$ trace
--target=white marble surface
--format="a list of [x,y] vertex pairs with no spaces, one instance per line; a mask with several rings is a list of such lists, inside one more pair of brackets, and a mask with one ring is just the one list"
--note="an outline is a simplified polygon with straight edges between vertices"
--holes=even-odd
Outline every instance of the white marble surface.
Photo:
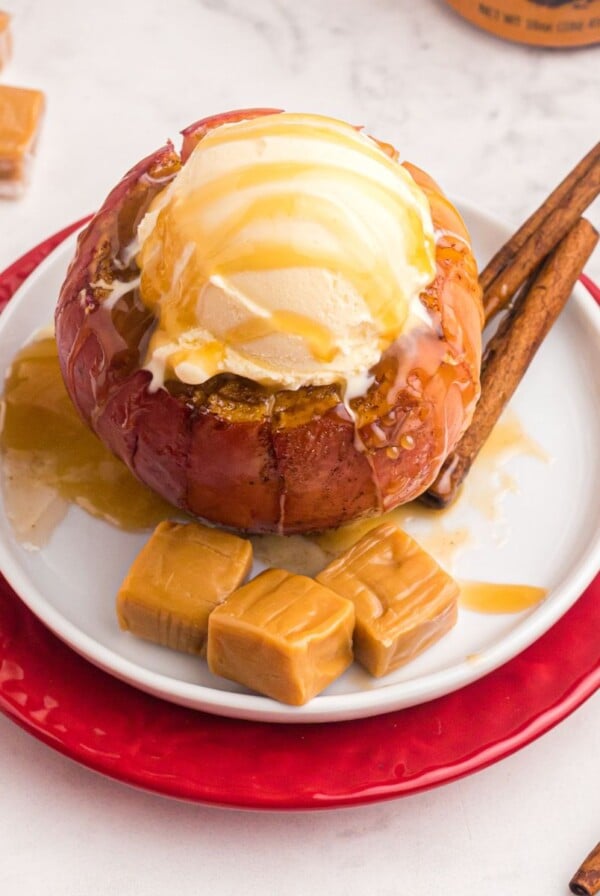
[[[517,224],[598,138],[600,48],[555,53],[512,46],[472,29],[436,0],[123,0],[86,3],[76,0],[1,0],[15,15],[15,59],[2,78],[5,82],[42,87],[48,94],[48,111],[31,189],[21,202],[0,204],[0,269],[44,237],[93,209],[128,166],[190,121],[215,110],[263,104],[323,112],[361,123],[435,174],[448,192],[472,200],[501,218]],[[45,748],[0,716],[0,888],[6,894],[145,894],[214,892],[220,894],[393,894],[438,892],[452,896],[567,893],[567,881],[584,854],[600,837],[599,809],[600,697],[596,696],[555,730],[504,762],[450,786],[405,800],[319,814],[259,815],[187,805],[141,793],[93,774]],[[597,251],[587,271],[600,281],[600,255]],[[590,216],[600,224],[597,205]]]

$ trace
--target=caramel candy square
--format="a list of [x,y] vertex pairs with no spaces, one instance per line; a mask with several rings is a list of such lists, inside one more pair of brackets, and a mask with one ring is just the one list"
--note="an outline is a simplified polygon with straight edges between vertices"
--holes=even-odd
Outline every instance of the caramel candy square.
[[352,661],[352,634],[354,622],[354,608],[352,604],[310,578],[278,569],[269,569],[235,592],[227,601],[216,608],[210,616],[207,659],[212,672],[287,704],[302,705],[325,688],[345,671]]
[[169,521],[160,523],[132,565],[117,595],[117,614],[121,628],[147,640],[178,650],[205,656],[209,614],[237,588],[249,574],[252,563],[252,549],[249,542],[237,536],[195,523],[181,524]]
[[0,85],[0,198],[15,198],[22,195],[29,180],[29,175],[44,107],[44,95],[41,91]]
[[411,537],[391,524],[384,524],[368,533],[352,547],[342,554],[317,576],[317,581],[353,602],[356,610],[356,626],[354,636],[354,657],[374,676],[380,677],[408,662],[434,643],[453,627],[457,618],[458,585]]
[[0,70],[1,72],[11,58],[12,52],[12,40],[10,24],[11,18],[7,12],[0,10]]

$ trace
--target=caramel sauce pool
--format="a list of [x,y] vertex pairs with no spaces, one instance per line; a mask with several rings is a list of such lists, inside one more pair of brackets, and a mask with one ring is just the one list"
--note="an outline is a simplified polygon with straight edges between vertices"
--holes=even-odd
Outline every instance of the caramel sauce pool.
[[17,353],[6,379],[0,417],[0,450],[2,454],[3,487],[7,514],[19,539],[33,546],[40,546],[46,542],[72,502],[91,514],[126,530],[147,529],[176,513],[172,507],[139,482],[120,460],[116,459],[81,421],[65,389],[59,365],[55,340],[50,336],[32,342]]
[[519,418],[514,411],[508,408],[494,427],[478,456],[464,484],[462,491],[467,503],[475,509],[487,520],[493,523],[502,521],[502,502],[508,494],[519,494],[519,488],[516,478],[504,468],[513,457],[528,457],[547,464],[551,463],[552,458],[525,430]]
[[543,600],[547,593],[546,589],[537,586],[491,583],[470,581],[460,583],[460,595],[459,602],[461,607],[474,612],[498,614],[507,613],[517,613],[531,608]]

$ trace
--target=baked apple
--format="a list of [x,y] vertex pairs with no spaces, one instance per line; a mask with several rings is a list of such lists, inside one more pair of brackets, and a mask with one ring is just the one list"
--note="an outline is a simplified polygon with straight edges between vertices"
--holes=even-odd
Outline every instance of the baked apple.
[[465,224],[433,180],[415,166],[399,161],[394,149],[333,118],[257,109],[240,111],[202,120],[185,130],[181,154],[169,143],[129,170],[80,236],[56,309],[56,335],[61,367],[69,394],[84,420],[137,477],[183,511],[214,523],[250,532],[296,533],[321,530],[391,509],[420,495],[434,480],[444,460],[470,422],[479,392],[482,313],[476,266]]

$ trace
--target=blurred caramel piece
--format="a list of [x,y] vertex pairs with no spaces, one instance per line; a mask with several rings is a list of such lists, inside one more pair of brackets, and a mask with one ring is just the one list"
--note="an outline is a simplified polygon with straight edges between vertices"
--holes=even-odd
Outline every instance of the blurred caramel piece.
[[207,659],[212,672],[287,704],[302,705],[340,676],[352,662],[352,634],[354,622],[353,604],[309,578],[278,569],[271,569],[264,572],[236,592],[224,603],[215,609],[210,616]]
[[6,12],[0,10],[0,70],[1,72],[11,58],[12,52],[12,39],[10,26],[11,16]]
[[317,581],[353,602],[356,610],[356,626],[354,636],[354,656],[373,676],[380,677],[413,659],[449,631],[456,622],[459,587],[411,537],[393,525],[384,524],[366,534],[363,538],[324,569],[317,577]]
[[22,194],[27,186],[38,134],[44,107],[44,95],[41,91],[0,85],[0,198],[16,198]]
[[131,567],[118,593],[117,612],[121,628],[147,640],[178,650],[205,656],[209,613],[239,586],[249,573],[252,562],[252,549],[249,542],[234,535],[195,523],[181,524],[167,521],[159,524]]

